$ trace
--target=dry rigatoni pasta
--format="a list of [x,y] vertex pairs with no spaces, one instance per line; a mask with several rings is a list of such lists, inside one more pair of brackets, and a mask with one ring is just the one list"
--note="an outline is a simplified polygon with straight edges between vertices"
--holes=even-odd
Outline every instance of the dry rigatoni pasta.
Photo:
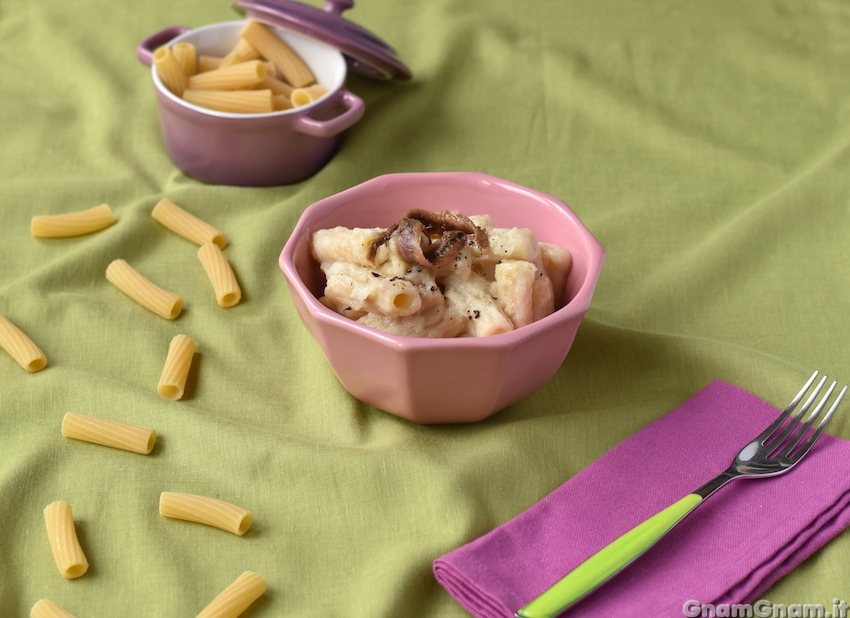
[[172,231],[197,244],[202,245],[211,241],[223,249],[227,244],[227,240],[224,234],[216,228],[178,206],[165,197],[153,208],[152,217],[157,221]]
[[274,94],[272,96],[272,104],[274,111],[283,111],[294,108],[290,96]]
[[294,89],[292,86],[268,73],[259,87],[271,90],[274,96],[278,96],[279,95],[288,99],[289,99]]
[[189,78],[187,90],[219,90],[228,91],[252,88],[263,82],[266,76],[266,67],[260,60],[253,60],[236,64],[197,74]]
[[228,308],[237,304],[241,298],[241,290],[231,266],[219,247],[213,243],[205,243],[198,251],[197,255],[212,285],[218,304],[223,307]]
[[243,62],[259,59],[261,57],[258,51],[249,43],[245,39],[240,37],[235,46],[221,60],[220,66],[229,66]]
[[176,57],[171,48],[163,46],[155,50],[153,56],[153,63],[160,79],[167,89],[177,96],[182,97],[184,91],[188,85],[188,77],[180,60]]
[[43,511],[49,542],[56,565],[63,577],[70,579],[78,578],[88,571],[89,564],[78,540],[71,507],[67,502],[60,500],[48,505]]
[[257,573],[246,571],[241,575],[223,591],[205,608],[195,618],[237,618],[255,601],[265,593],[267,586],[265,579]]
[[197,50],[193,44],[186,42],[180,42],[173,45],[171,49],[175,57],[181,65],[186,76],[190,78],[197,72]]
[[42,370],[47,364],[47,358],[39,348],[28,336],[4,316],[0,315],[0,346],[23,368],[30,373]]
[[161,493],[159,511],[162,516],[208,525],[240,536],[246,534],[252,523],[252,513],[244,508],[213,498],[184,493],[166,491]]
[[74,616],[54,603],[46,599],[41,599],[34,604],[30,611],[30,618],[74,618]]
[[262,56],[273,63],[285,80],[296,88],[300,88],[311,85],[316,81],[314,74],[300,56],[286,43],[268,28],[256,20],[250,20],[241,33],[241,37],[254,47]]
[[302,106],[317,100],[327,93],[329,91],[324,86],[318,85],[308,87],[306,88],[299,88],[292,91],[290,98],[293,106],[296,107]]
[[120,422],[96,418],[68,411],[63,418],[61,429],[62,435],[68,438],[84,441],[142,454],[148,454],[153,450],[156,440],[156,431],[151,428]]
[[248,114],[270,113],[275,111],[274,95],[271,90],[266,89],[260,90],[195,90],[187,89],[183,97],[186,102],[202,107],[222,112]]
[[172,338],[156,391],[163,397],[175,401],[181,399],[184,393],[187,378],[196,348],[195,342],[186,335],[180,334]]
[[31,223],[31,234],[36,237],[49,238],[71,237],[83,235],[104,229],[114,223],[115,219],[111,210],[107,203],[92,208],[76,212],[54,215],[41,215],[33,217]]
[[181,297],[156,285],[139,273],[123,259],[116,259],[108,265],[106,272],[106,278],[121,291],[144,307],[164,318],[172,320],[179,316],[182,310],[183,302]]
[[198,57],[197,66],[197,72],[200,73],[216,69],[220,67],[223,59],[219,57],[204,55]]
[[[249,20],[236,44],[224,57],[201,55],[196,58],[197,52],[189,43],[177,43],[169,49],[158,49],[154,54],[154,64],[161,79],[167,88],[192,105],[223,112],[241,114],[257,114],[288,110],[317,100],[328,92],[327,88],[318,84],[314,73],[293,48],[270,28],[254,20]],[[189,47],[178,50],[181,45]]]

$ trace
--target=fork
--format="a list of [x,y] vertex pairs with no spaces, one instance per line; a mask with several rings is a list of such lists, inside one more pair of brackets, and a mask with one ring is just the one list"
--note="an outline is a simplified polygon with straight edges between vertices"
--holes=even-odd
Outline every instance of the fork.
[[815,371],[784,411],[760,434],[742,448],[726,470],[690,494],[633,528],[589,558],[536,598],[518,610],[514,618],[553,618],[603,584],[641,555],[707,498],[730,481],[740,478],[764,478],[784,474],[797,465],[813,446],[834,414],[848,387],[844,386],[818,425],[812,428],[836,387],[837,381],[833,382],[805,421],[803,419],[817,397],[827,379],[825,374],[796,414],[792,414],[819,374]]

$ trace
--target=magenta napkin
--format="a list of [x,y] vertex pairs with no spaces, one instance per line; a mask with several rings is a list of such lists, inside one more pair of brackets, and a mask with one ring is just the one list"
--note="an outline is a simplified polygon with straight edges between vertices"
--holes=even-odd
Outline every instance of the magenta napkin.
[[[484,536],[437,559],[432,566],[438,582],[475,618],[508,618],[591,555],[640,522],[702,485],[725,469],[741,447],[774,420],[780,411],[743,389],[715,380],[685,403],[637,432],[524,512]],[[850,442],[824,434],[803,462],[788,474],[770,479],[734,481],[718,491],[633,564],[564,613],[563,617],[682,616],[685,602],[729,604],[750,602],[850,524]]]

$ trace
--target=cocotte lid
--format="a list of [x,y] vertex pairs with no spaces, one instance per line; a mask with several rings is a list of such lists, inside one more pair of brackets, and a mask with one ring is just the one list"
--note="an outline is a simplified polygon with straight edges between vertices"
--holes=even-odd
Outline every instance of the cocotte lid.
[[247,17],[287,29],[334,46],[342,52],[351,71],[370,78],[386,80],[392,79],[409,80],[412,76],[411,72],[396,56],[395,50],[371,32],[344,18],[341,13],[354,5],[354,0],[326,0],[323,9],[293,0],[236,0],[233,6]]

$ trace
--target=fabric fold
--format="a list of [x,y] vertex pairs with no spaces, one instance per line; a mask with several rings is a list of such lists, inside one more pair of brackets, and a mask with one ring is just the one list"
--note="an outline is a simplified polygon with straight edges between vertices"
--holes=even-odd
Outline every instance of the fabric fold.
[[[485,535],[438,558],[433,565],[435,578],[475,618],[508,618],[591,555],[634,526],[695,489],[725,469],[741,447],[761,431],[780,413],[777,409],[749,392],[723,381],[712,382],[686,402],[632,435],[524,512]],[[685,602],[728,604],[751,602],[850,524],[850,442],[825,434],[798,467],[783,476],[761,480],[741,479],[724,486],[628,568],[568,610],[563,616],[681,616]]]

